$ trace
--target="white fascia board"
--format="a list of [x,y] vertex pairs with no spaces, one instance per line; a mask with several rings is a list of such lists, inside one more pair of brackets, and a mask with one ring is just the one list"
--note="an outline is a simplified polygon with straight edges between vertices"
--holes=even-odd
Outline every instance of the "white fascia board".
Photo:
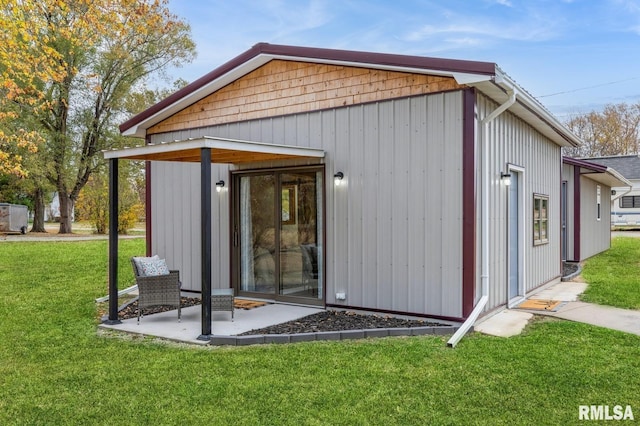
[[607,174],[611,175],[614,179],[618,181],[620,183],[617,185],[609,185],[612,186],[623,186],[628,187],[629,190],[633,187],[633,183],[627,179],[621,174],[616,170],[610,167],[607,167]]
[[625,190],[631,189],[632,185],[628,180],[621,175],[616,170],[611,168],[607,168],[607,171],[602,173],[592,172],[582,173],[581,176],[585,177],[591,180],[611,188],[625,188]]
[[264,153],[320,158],[325,157],[325,150],[312,148],[288,145],[275,144],[232,139],[205,136],[203,138],[205,147],[213,149],[233,150],[236,151]]
[[482,93],[499,104],[505,102],[508,98],[508,91],[513,90],[516,94],[516,103],[510,107],[510,110],[536,128],[560,146],[579,146],[583,142],[567,128],[536,99],[496,66],[496,74],[493,79],[482,79],[475,81],[467,81],[467,85],[475,87]]
[[184,150],[195,149],[203,147],[203,145],[200,139],[190,139],[190,140],[167,142],[138,146],[129,148],[117,149],[107,151],[103,151],[104,157],[105,159],[133,157],[137,156],[173,152]]
[[466,84],[465,81],[484,81],[492,79],[493,75],[476,74],[456,72],[444,70],[438,70],[421,68],[397,66],[383,64],[336,60],[314,58],[293,56],[275,55],[263,55],[275,59],[312,63],[318,63],[328,65],[333,65],[359,68],[374,69],[406,73],[432,75],[455,78],[459,84]]
[[317,63],[362,68],[367,68],[407,73],[452,77],[460,84],[491,80],[494,76],[488,75],[456,72],[379,64],[313,58],[270,54],[260,54],[225,74],[163,109],[147,119],[123,132],[123,136],[144,137],[146,129],[152,126],[202,99],[274,59],[312,63]]
[[175,114],[220,89],[263,65],[273,59],[267,55],[258,55],[223,75],[182,98],[122,133],[123,136],[144,137],[148,128]]
[[324,150],[304,147],[274,144],[265,143],[205,136],[205,137],[180,141],[166,142],[116,150],[103,151],[104,159],[135,157],[164,153],[176,152],[194,149],[206,148],[247,152],[265,153],[292,156],[323,158],[325,154]]
[[494,80],[495,76],[491,75],[473,74],[455,72],[450,75],[455,79],[458,84],[465,85],[472,85],[476,83]]

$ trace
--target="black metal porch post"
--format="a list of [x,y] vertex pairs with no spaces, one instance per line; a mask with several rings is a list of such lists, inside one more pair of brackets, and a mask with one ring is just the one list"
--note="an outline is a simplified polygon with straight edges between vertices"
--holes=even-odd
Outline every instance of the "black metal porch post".
[[118,158],[111,158],[109,161],[109,258],[109,310],[108,320],[104,323],[111,324],[117,324],[122,322],[118,318]]
[[201,148],[201,251],[202,277],[201,281],[202,299],[202,303],[201,307],[202,313],[202,334],[197,338],[200,340],[209,340],[211,335],[211,291],[212,285],[211,262],[212,226],[211,199],[211,148]]

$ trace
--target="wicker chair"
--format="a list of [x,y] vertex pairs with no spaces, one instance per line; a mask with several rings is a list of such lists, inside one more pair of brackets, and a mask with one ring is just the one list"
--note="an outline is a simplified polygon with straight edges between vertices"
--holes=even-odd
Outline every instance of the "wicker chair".
[[211,303],[212,311],[229,311],[231,314],[231,319],[233,322],[234,316],[234,310],[235,306],[233,289],[213,289],[211,293]]
[[181,319],[181,283],[179,277],[179,271],[173,269],[168,275],[148,276],[141,275],[133,258],[131,260],[139,293],[137,315],[138,324],[142,315],[143,317],[142,309],[153,306],[172,306],[177,307],[178,317],[179,323]]

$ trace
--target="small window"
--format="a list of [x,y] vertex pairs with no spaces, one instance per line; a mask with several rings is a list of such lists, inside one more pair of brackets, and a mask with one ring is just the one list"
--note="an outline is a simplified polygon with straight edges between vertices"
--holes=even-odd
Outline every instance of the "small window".
[[596,194],[597,214],[597,221],[600,221],[601,219],[601,189],[600,185],[596,185]]
[[622,208],[640,208],[640,196],[624,196],[619,199],[619,207]]
[[548,244],[548,204],[549,196],[534,194],[533,205],[533,241],[534,245]]

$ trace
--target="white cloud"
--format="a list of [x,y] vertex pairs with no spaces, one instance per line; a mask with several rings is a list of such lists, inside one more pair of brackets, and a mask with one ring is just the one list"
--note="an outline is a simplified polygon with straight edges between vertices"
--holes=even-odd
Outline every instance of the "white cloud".
[[548,22],[544,23],[537,20],[529,22],[518,22],[506,24],[505,23],[488,21],[482,22],[478,19],[474,19],[473,22],[465,23],[463,19],[456,23],[442,25],[438,26],[434,25],[425,25],[418,29],[408,33],[402,38],[407,41],[416,42],[439,36],[454,35],[461,40],[472,38],[497,39],[523,41],[543,41],[553,38],[557,33],[552,22]]
[[308,2],[297,2],[294,4],[280,0],[271,0],[261,3],[260,7],[265,13],[265,26],[271,28],[274,38],[282,38],[297,33],[315,29],[321,27],[329,22],[332,16],[326,2],[322,0],[312,0]]

